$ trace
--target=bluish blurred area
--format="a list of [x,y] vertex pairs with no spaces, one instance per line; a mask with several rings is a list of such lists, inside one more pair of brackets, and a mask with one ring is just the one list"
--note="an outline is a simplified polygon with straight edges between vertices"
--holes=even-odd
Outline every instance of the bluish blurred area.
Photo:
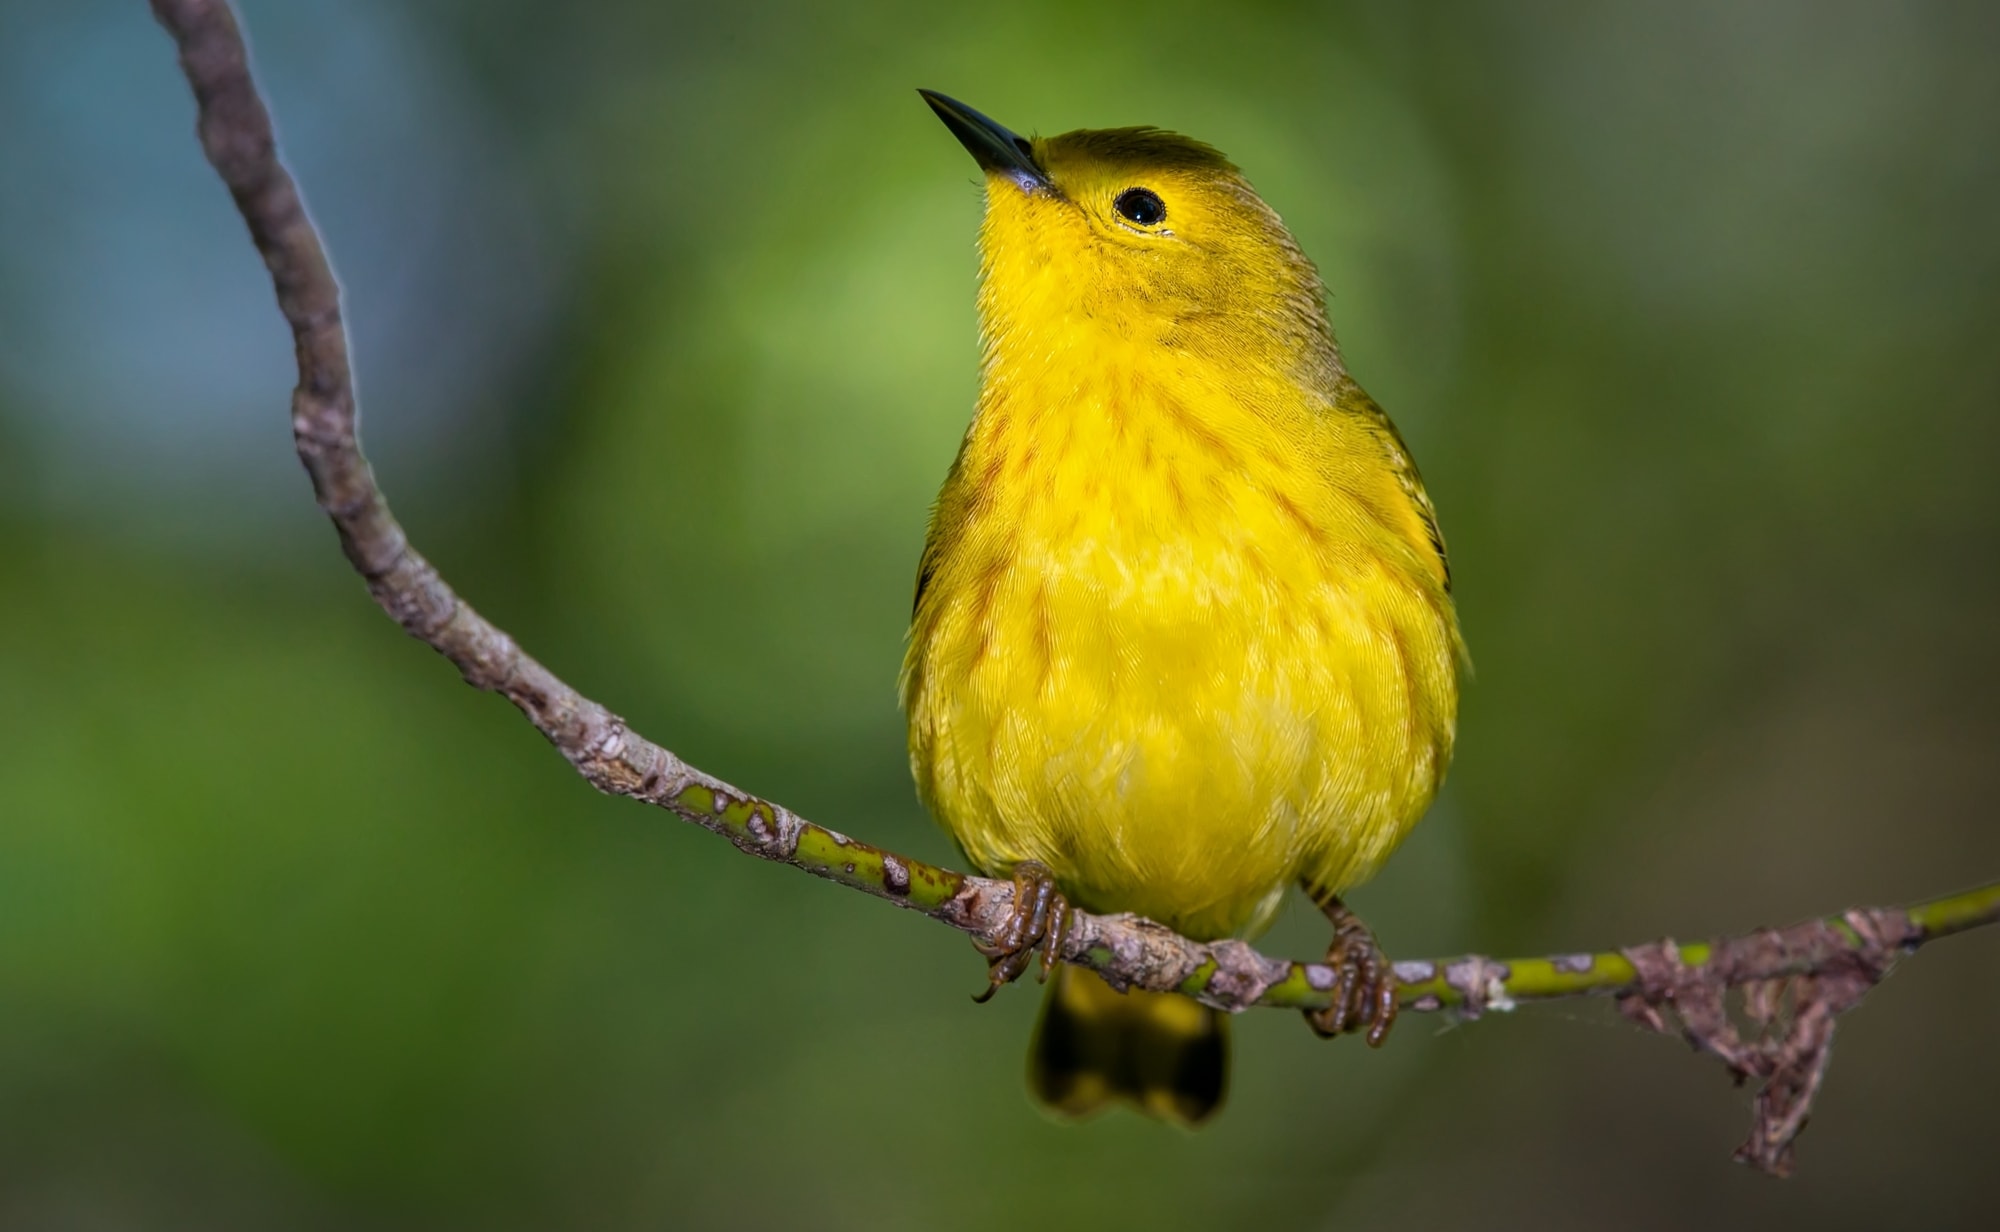
[[[563,675],[696,764],[836,827],[941,863],[955,858],[912,798],[893,686],[927,507],[964,427],[974,388],[974,170],[912,89],[940,88],[1026,132],[1153,122],[1210,140],[1242,165],[1322,267],[1349,366],[1403,427],[1441,509],[1476,667],[1446,798],[1359,905],[1397,956],[1565,950],[1735,931],[1850,905],[1920,898],[2000,875],[2000,348],[2000,15],[1969,4],[1343,4],[687,5],[646,0],[240,0],[283,143],[344,279],[372,458],[413,535],[465,595]],[[135,0],[0,1],[0,1228],[1294,1227],[1983,1228],[2000,1194],[1989,1129],[2000,1080],[2000,936],[1972,935],[1922,953],[1850,1018],[1794,1182],[1774,1184],[1727,1162],[1748,1113],[1717,1065],[1578,1003],[1458,1027],[1413,1017],[1384,1052],[1317,1041],[1286,1015],[1243,1016],[1233,1105],[1199,1136],[1117,1115],[1079,1128],[1045,1122],[1020,1090],[1034,989],[971,1005],[984,970],[960,937],[588,790],[503,703],[476,694],[371,607],[314,509],[288,440],[289,344],[253,249],[198,149],[171,46]],[[1325,937],[1295,911],[1268,944],[1304,956]]]

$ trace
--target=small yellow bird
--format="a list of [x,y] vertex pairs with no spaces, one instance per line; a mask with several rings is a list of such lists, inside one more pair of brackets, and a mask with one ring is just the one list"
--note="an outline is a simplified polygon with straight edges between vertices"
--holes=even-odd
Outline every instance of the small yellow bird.
[[[1016,880],[1021,944],[993,954],[989,994],[1018,973],[1068,908],[1143,914],[1197,940],[1254,935],[1270,923],[1288,886],[1299,883],[1335,925],[1328,960],[1342,973],[1334,1005],[1307,1018],[1323,1035],[1364,1028],[1377,1044],[1395,1017],[1394,976],[1371,935],[1337,896],[1373,873],[1430,805],[1452,755],[1462,652],[1442,535],[1416,467],[1392,423],[1346,372],[1326,319],[1320,277],[1275,214],[1219,152],[1157,128],[1085,130],[1029,141],[952,98],[920,92],[985,171],[978,313],[983,350],[978,407],[935,506],[921,563],[901,691],[919,795],[979,871]],[[1078,1116],[1121,1098],[1160,1118],[1193,1126],[1220,1106],[1227,1083],[1225,1018],[1179,995],[1115,991],[1087,969],[1057,967],[1030,1056],[1030,1090],[1048,1108]]]

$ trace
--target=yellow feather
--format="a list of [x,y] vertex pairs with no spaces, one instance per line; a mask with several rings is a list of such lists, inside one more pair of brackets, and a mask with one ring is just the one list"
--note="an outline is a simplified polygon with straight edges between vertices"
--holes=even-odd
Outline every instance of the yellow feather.
[[[1033,142],[1030,169],[989,168],[979,300],[984,362],[977,411],[933,513],[903,678],[913,769],[924,801],[980,870],[1001,876],[1022,860],[1042,863],[1079,907],[1144,914],[1198,939],[1255,933],[1269,922],[1288,885],[1334,894],[1372,874],[1429,806],[1451,756],[1461,652],[1441,539],[1415,466],[1387,418],[1346,374],[1325,321],[1320,281],[1277,217],[1218,153],[1158,130],[1080,131]],[[1121,195],[1138,186],[1153,194],[1165,216],[1149,226],[1123,217]]]

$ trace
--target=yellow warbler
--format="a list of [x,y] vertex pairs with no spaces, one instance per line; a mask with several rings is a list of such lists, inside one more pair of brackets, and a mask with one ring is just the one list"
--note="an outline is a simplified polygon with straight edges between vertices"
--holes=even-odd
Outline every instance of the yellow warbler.
[[[1307,1016],[1324,1035],[1364,1028],[1377,1044],[1395,1016],[1394,978],[1374,939],[1337,897],[1377,869],[1430,804],[1451,757],[1462,655],[1443,542],[1417,469],[1392,423],[1346,372],[1326,320],[1320,278],[1276,215],[1217,150],[1157,128],[1083,130],[1029,141],[944,95],[921,93],[985,171],[978,312],[983,349],[978,407],[932,513],[901,687],[914,772],[922,799],[979,870],[1017,882],[1016,942],[991,953],[991,991],[1016,976],[1068,909],[1140,913],[1199,940],[1255,934],[1270,923],[1288,886],[1299,883],[1335,924],[1329,960],[1342,975],[1333,1007]],[[1193,1125],[1214,1112],[1226,1092],[1227,1042],[1223,1016],[1175,994],[1117,993],[1087,970],[1058,967],[1030,1056],[1030,1090],[1049,1108],[1079,1116],[1121,1097],[1162,1118]]]

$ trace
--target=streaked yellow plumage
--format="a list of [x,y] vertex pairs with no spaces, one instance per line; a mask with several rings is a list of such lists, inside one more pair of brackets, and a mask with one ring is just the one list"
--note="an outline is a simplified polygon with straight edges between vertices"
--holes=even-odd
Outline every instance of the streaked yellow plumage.
[[1043,864],[1078,907],[1141,913],[1200,940],[1254,933],[1269,923],[1288,885],[1331,896],[1371,875],[1430,804],[1451,755],[1461,655],[1442,543],[1416,469],[1392,425],[1344,370],[1324,315],[1319,278],[1277,218],[1224,158],[1204,145],[1159,130],[1079,131],[1015,146],[1019,158],[989,152],[978,309],[984,351],[978,408],[934,510],[902,684],[913,766],[923,800],[981,871],[1002,876],[1026,860]]

